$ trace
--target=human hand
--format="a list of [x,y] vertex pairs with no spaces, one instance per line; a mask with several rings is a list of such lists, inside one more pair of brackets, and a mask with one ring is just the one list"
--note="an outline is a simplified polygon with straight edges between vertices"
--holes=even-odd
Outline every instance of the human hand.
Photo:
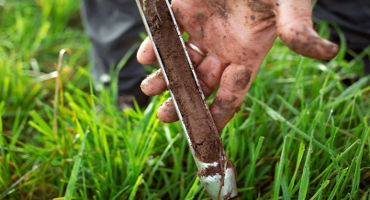
[[[204,94],[208,98],[219,85],[219,87],[214,100],[210,107],[210,111],[215,121],[217,127],[220,131],[238,110],[239,106],[256,75],[260,65],[273,44],[277,36],[292,50],[304,56],[323,60],[327,60],[335,56],[338,51],[337,45],[322,39],[318,35],[313,29],[311,0],[201,0],[172,0],[172,8],[181,30],[189,34],[189,43],[198,46],[200,50],[196,52],[196,48],[187,48],[195,69]],[[161,71],[157,71],[143,81],[141,87],[143,92],[150,96],[159,94],[167,88]],[[156,60],[151,41],[147,38],[142,44],[138,52],[138,61],[143,64],[151,64]],[[169,98],[158,110],[157,116],[164,122],[172,122],[178,120],[173,102]]]

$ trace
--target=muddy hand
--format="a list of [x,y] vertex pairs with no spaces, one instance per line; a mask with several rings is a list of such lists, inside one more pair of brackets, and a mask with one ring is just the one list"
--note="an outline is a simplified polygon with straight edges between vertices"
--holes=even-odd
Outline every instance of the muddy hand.
[[[172,0],[172,8],[181,29],[189,33],[190,37],[188,42],[197,46],[201,51],[196,51],[192,48],[187,48],[198,76],[203,91],[207,97],[219,86],[216,96],[210,108],[218,129],[222,129],[238,110],[239,106],[256,75],[260,65],[273,44],[277,36],[292,50],[304,56],[324,60],[334,57],[337,53],[338,47],[334,44],[320,38],[317,33],[313,30],[311,0],[237,0],[233,1],[223,0]],[[160,70],[144,80],[141,86],[144,93],[151,96],[159,94],[167,88]],[[150,40],[146,39],[141,46],[138,53],[138,61],[143,64],[150,64],[156,60]],[[178,120],[172,101],[167,101],[158,109],[158,118],[165,122],[172,122]]]

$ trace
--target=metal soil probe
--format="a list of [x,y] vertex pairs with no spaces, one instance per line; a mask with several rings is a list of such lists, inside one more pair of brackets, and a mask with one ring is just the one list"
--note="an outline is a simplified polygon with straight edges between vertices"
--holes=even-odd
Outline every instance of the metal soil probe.
[[205,102],[204,94],[201,89],[183,40],[168,0],[136,0],[141,15],[148,34],[152,42],[157,59],[162,71],[176,108],[177,114],[182,124],[185,133],[193,156],[198,169],[198,175],[202,184],[213,199],[229,199],[237,196],[236,173],[230,161],[227,160],[217,128]]

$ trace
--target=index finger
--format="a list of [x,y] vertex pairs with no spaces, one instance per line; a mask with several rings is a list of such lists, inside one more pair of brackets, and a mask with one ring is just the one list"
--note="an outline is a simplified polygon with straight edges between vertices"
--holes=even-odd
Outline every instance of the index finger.
[[137,55],[137,59],[139,63],[146,65],[149,65],[155,62],[156,60],[156,56],[153,47],[152,43],[149,37],[147,37],[142,43],[139,48]]

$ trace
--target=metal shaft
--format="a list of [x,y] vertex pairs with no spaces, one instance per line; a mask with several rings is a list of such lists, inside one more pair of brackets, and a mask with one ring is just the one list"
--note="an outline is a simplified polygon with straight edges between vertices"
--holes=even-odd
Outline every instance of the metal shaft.
[[[152,42],[157,59],[164,75],[165,80],[169,89],[176,108],[177,113],[181,122],[192,153],[198,169],[198,175],[202,184],[210,195],[212,199],[229,199],[237,195],[236,178],[236,173],[230,162],[226,157],[215,125],[211,115],[205,102],[205,99],[189,56],[184,42],[168,0],[136,0],[138,7],[148,34]],[[173,85],[181,85],[181,83],[173,83],[174,79],[169,78],[174,75],[166,64],[166,60],[162,60],[161,53],[166,52],[166,47],[159,47],[156,43],[156,39],[166,39],[169,35],[164,36],[152,35],[159,33],[154,33],[147,19],[154,16],[148,16],[148,13],[154,13],[147,10],[149,9],[153,9],[157,10],[157,6],[163,8],[163,4],[165,4],[167,14],[159,11],[154,12],[158,15],[158,23],[155,28],[160,29],[163,22],[162,27],[172,24],[176,30],[172,36],[173,37],[177,37],[181,47],[179,51],[183,51],[184,56],[183,61],[187,63],[187,69],[176,76],[180,76],[184,73],[189,72],[194,80],[198,94],[201,100],[200,104],[207,118],[208,118],[204,126],[211,126],[213,131],[209,137],[204,140],[211,139],[215,140],[216,149],[220,150],[215,159],[211,161],[200,158],[198,150],[194,148],[197,142],[194,138],[192,131],[191,121],[189,122],[188,117],[184,113],[189,113],[184,106],[177,101],[183,102],[175,90],[171,89]],[[215,154],[215,152],[205,152],[208,154]],[[188,98],[194,98],[194,94]]]

